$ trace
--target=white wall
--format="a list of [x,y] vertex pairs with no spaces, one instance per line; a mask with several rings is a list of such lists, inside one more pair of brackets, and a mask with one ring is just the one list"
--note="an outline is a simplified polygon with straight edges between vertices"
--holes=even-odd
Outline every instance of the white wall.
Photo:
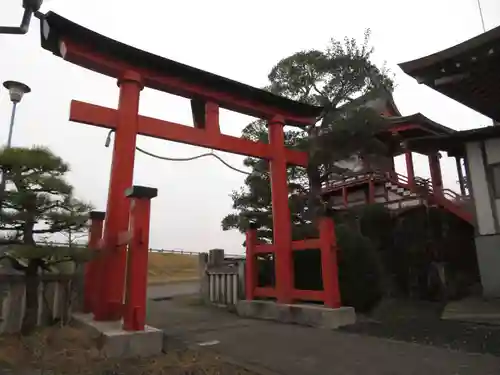
[[[489,165],[494,164],[500,163],[500,137],[495,139],[490,139],[485,142],[485,150],[487,158],[487,162]],[[494,207],[496,214],[497,223],[500,228],[500,200],[495,197],[492,197],[494,203]]]
[[356,155],[354,155],[349,158],[348,159],[339,161],[333,164],[340,168],[344,168],[354,172],[358,172],[363,170],[363,163],[361,159]]
[[493,164],[500,163],[500,138],[495,138],[497,139],[490,139],[484,142],[485,149],[487,158],[487,163],[489,164]]
[[389,191],[388,194],[388,200],[389,202],[394,201],[396,201],[401,200],[401,196],[393,192]]
[[357,190],[353,191],[348,191],[348,201],[349,203],[354,202],[363,201],[361,202],[366,202],[366,193],[362,190]]
[[[484,143],[481,142],[466,143],[466,148],[469,178],[472,186],[473,196],[475,205],[478,231],[480,235],[496,234],[493,212],[485,167],[486,162],[483,158],[482,147]],[[492,157],[496,157],[496,154],[492,154]]]

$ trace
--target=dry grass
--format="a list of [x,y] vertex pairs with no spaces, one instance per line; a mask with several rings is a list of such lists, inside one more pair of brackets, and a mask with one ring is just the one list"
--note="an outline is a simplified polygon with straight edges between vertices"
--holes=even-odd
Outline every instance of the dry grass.
[[96,344],[83,330],[68,326],[60,328],[56,327],[43,329],[28,337],[22,337],[18,335],[0,336],[0,374],[5,370],[10,370],[15,374],[36,369],[41,373],[57,375],[67,374],[120,375],[158,374],[179,375],[245,375],[252,375],[252,373],[222,361],[217,355],[207,350],[196,350],[186,349],[172,350],[168,353],[145,359],[107,359],[102,357],[96,348]]
[[169,253],[158,253],[150,252],[148,262],[148,280],[149,284],[158,284],[172,282],[189,281],[198,279],[198,256],[194,255],[189,255]]

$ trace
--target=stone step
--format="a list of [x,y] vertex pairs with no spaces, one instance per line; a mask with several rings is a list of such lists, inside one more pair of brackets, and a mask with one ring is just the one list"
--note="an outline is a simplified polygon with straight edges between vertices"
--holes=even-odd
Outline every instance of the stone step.
[[406,197],[417,197],[418,195],[410,190],[406,188],[400,186],[396,184],[389,182],[385,182],[385,187],[389,190],[401,196]]

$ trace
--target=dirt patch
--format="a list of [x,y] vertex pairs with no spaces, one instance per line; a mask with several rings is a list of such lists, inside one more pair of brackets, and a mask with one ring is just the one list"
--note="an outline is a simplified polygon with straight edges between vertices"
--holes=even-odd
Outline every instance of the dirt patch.
[[22,337],[18,335],[0,336],[0,372],[8,370],[17,374],[55,374],[132,375],[146,374],[199,375],[219,374],[224,375],[255,375],[254,373],[225,362],[215,354],[204,349],[169,348],[168,353],[145,359],[110,359],[102,358],[96,348],[96,344],[83,330],[69,327],[43,329],[28,337]]
[[160,253],[150,252],[148,259],[148,284],[159,284],[172,282],[191,281],[199,279],[198,270],[198,256],[194,255],[190,255],[170,253]]

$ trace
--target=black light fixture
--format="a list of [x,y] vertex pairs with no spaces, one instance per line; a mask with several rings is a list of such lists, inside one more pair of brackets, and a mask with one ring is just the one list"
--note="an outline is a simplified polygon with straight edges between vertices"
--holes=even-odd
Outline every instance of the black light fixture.
[[0,34],[14,34],[23,35],[28,32],[32,16],[37,14],[44,0],[23,0],[22,5],[24,9],[24,12],[20,26],[16,27],[8,26],[0,26]]
[[3,85],[9,92],[10,100],[14,103],[19,103],[25,94],[30,93],[31,91],[30,87],[23,83],[15,81],[4,81]]

